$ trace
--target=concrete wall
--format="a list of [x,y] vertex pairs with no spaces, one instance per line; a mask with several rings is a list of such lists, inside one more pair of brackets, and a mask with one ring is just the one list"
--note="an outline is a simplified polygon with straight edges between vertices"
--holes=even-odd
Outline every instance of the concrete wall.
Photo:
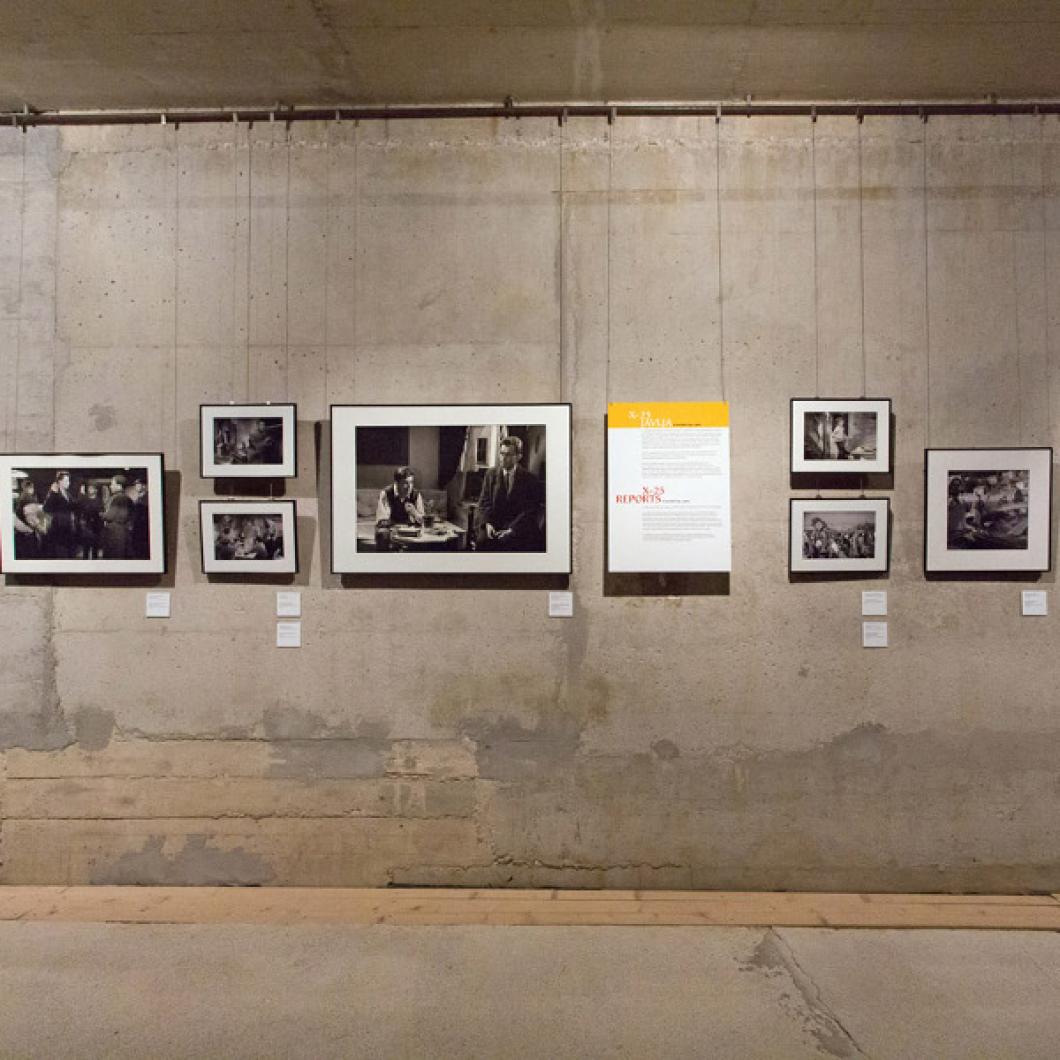
[[[1060,388],[1060,121],[1028,118],[752,120],[539,121],[0,131],[0,442],[8,451],[160,449],[180,476],[171,621],[145,621],[143,585],[61,585],[8,578],[0,589],[0,877],[2,882],[409,884],[1016,890],[1060,887],[1060,666],[1055,619],[1020,619],[1017,581],[925,581],[921,571],[923,446],[1056,444]],[[462,589],[343,583],[326,571],[326,471],[318,483],[316,433],[330,402],[555,401],[574,403],[575,618],[549,621],[541,585]],[[728,592],[675,579],[604,579],[603,417],[607,400],[691,398],[732,401],[734,570]],[[890,650],[862,651],[859,582],[788,583],[788,398],[815,394],[892,396],[897,422]],[[196,500],[213,492],[198,476],[198,404],[233,399],[298,401],[300,469],[287,494],[299,500],[305,645],[299,653],[274,649],[274,584],[209,583],[200,572]]]

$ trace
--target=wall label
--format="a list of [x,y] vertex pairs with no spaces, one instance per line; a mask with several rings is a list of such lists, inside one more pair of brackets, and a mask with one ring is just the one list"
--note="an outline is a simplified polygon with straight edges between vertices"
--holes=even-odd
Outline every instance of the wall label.
[[607,491],[608,495],[608,569],[612,572],[727,572],[731,570],[730,457],[729,407],[727,402],[646,402],[638,403],[611,403],[608,407]]

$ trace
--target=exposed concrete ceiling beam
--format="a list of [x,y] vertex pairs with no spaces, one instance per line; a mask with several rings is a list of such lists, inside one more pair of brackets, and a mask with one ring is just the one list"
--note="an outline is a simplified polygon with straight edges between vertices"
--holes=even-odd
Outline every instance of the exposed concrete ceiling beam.
[[609,101],[754,98],[777,100],[1048,98],[1060,95],[1060,4],[1052,0],[940,0],[933,3],[904,0],[654,0],[466,0],[441,4],[434,0],[184,0],[179,4],[149,0],[0,0],[0,109],[19,109],[24,103],[42,109],[262,106],[279,99],[305,103],[455,103],[504,99]]

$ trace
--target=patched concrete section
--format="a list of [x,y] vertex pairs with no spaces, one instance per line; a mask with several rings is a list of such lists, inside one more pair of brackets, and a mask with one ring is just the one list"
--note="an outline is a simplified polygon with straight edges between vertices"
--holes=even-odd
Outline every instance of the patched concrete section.
[[85,751],[98,751],[107,747],[114,732],[115,722],[113,714],[98,708],[85,708],[77,712],[74,718],[74,728],[76,741]]
[[[203,880],[319,885],[400,884],[1056,891],[1060,886],[1056,619],[1020,619],[1017,581],[926,582],[921,573],[925,445],[1060,443],[1057,327],[1060,123],[1035,118],[783,118],[422,121],[0,131],[0,435],[7,450],[160,449],[181,481],[170,620],[145,623],[141,585],[8,579],[0,594],[0,752],[4,882]],[[413,586],[329,575],[328,404],[561,401],[572,401],[573,619],[548,619],[545,586],[511,577],[484,589],[438,577]],[[647,577],[618,591],[605,574],[604,412],[608,399],[725,398],[732,403],[734,574],[724,585]],[[890,649],[862,652],[858,592],[881,582],[791,583],[787,578],[788,398],[841,391],[894,398],[895,469],[893,499]],[[197,502],[228,490],[199,477],[198,405],[231,399],[298,402],[298,475],[282,487],[299,504],[303,649],[275,650],[275,584],[248,579],[219,585],[201,573]]]
[[824,1001],[819,988],[800,965],[795,954],[782,935],[770,929],[756,947],[753,956],[741,966],[742,970],[764,974],[767,978],[778,979],[789,982],[791,991],[783,993],[781,1006],[802,1023],[824,1054],[844,1060],[853,1057],[866,1057],[865,1053]]
[[[507,781],[488,795],[492,842],[499,862],[514,867],[513,877],[541,886],[614,886],[612,868],[638,869],[650,880],[660,868],[700,889],[815,889],[824,878],[837,890],[1050,890],[1060,868],[1060,830],[1050,807],[1038,797],[1053,785],[1060,738],[1050,733],[1019,735],[981,732],[959,737],[926,732],[901,736],[867,724],[814,748],[796,752],[765,752],[736,747],[713,754],[663,758],[656,753],[633,756],[571,755],[569,747],[515,740],[491,747],[487,763]],[[938,810],[957,794],[960,812]]]
[[39,750],[54,750],[68,745],[72,740],[56,687],[54,660],[52,653],[52,593],[46,589],[6,589],[0,609],[0,751],[10,747],[21,747]]
[[262,859],[239,848],[224,850],[211,846],[207,836],[190,836],[182,848],[172,853],[166,852],[164,836],[149,838],[141,851],[124,855],[112,864],[97,870],[90,881],[95,884],[128,885],[178,885],[201,886],[232,885],[260,885],[271,881],[272,875]]

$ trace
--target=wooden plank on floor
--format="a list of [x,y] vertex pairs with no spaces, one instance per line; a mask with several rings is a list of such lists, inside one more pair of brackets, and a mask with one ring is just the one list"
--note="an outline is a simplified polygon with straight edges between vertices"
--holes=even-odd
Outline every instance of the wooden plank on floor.
[[331,923],[415,925],[756,926],[872,928],[961,928],[1060,931],[1060,902],[1055,895],[1003,896],[714,892],[402,889],[111,887],[0,887],[0,921],[31,920],[90,922],[190,924],[199,923]]

